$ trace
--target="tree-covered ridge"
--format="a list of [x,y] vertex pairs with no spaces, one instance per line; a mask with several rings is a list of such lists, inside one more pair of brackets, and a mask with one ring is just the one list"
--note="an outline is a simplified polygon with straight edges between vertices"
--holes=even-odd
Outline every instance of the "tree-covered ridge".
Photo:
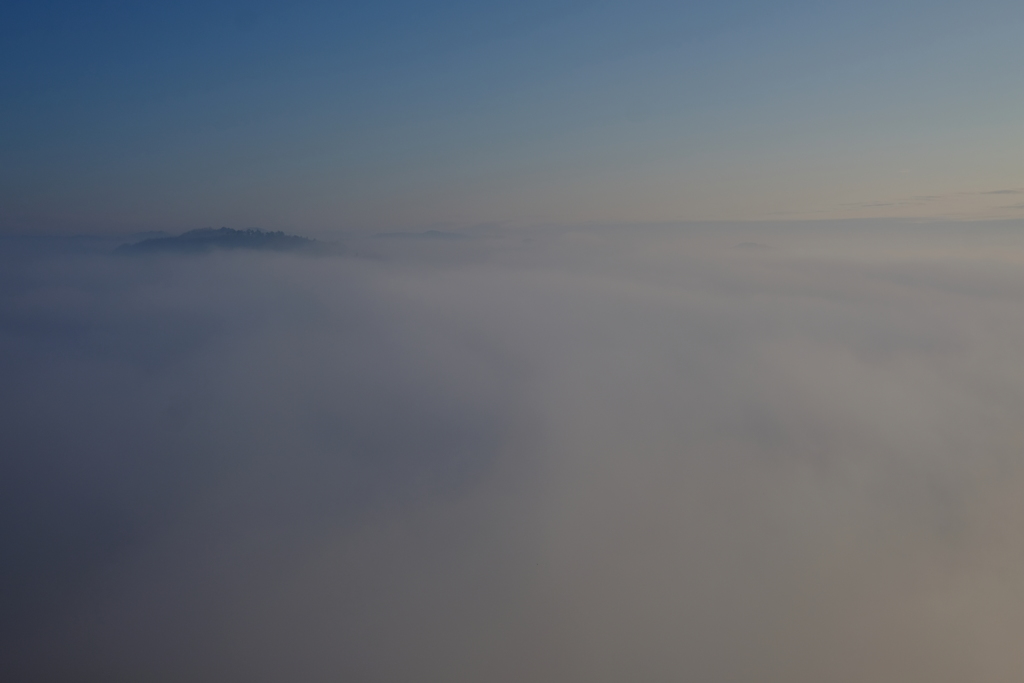
[[206,228],[192,230],[177,236],[146,239],[140,242],[122,246],[117,251],[133,253],[142,253],[168,251],[175,252],[200,252],[218,249],[292,250],[311,247],[315,244],[314,240],[293,235],[289,235],[281,231],[267,232],[257,229],[238,230],[222,227],[218,229]]

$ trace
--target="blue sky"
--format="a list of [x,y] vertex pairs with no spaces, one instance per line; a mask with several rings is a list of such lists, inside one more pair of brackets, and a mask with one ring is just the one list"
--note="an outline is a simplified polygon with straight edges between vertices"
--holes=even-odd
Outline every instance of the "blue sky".
[[559,0],[547,2],[240,3],[8,2],[0,13],[0,228],[4,233],[119,232],[225,225],[316,232],[504,224],[907,217],[975,220],[1024,217],[1024,90],[1022,86],[1024,7],[1013,2],[598,2]]

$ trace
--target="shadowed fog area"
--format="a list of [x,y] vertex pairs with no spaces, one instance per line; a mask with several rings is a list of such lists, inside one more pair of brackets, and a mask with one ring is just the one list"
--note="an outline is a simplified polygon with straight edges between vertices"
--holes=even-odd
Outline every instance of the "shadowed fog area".
[[1008,683],[1021,680],[1024,634],[1024,243],[1019,224],[834,223],[470,231],[458,239],[366,239],[345,253],[215,250],[207,253],[115,254],[116,239],[0,239],[0,675],[6,681],[340,681],[551,682]]

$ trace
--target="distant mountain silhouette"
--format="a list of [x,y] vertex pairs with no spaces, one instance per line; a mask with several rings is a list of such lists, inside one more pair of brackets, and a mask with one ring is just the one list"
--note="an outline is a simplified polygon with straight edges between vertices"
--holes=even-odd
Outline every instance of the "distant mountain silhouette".
[[116,250],[121,253],[143,253],[166,252],[191,253],[202,252],[218,249],[246,249],[284,251],[310,248],[317,243],[313,240],[280,232],[267,232],[257,229],[237,230],[224,227],[218,229],[208,228],[192,230],[173,237],[163,237],[147,239],[136,243],[123,245]]

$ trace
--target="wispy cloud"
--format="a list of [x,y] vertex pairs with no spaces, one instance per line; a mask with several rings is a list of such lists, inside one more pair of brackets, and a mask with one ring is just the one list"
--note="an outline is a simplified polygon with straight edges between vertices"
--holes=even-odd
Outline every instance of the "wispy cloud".
[[[985,191],[957,192],[938,194],[917,195],[889,200],[845,203],[839,206],[844,209],[866,210],[884,208],[901,209],[955,204],[964,202],[970,198],[978,198],[992,196],[1017,195],[1024,194],[1024,189],[998,189]],[[964,213],[960,210],[956,210],[947,206],[948,210],[937,212],[934,217],[946,216],[967,215],[976,216],[976,211]],[[1016,205],[1010,206],[993,206],[989,209],[1009,209],[1020,208]]]
[[914,206],[923,205],[930,201],[941,199],[941,196],[917,196],[911,198],[888,201],[854,202],[840,205],[845,208],[876,208],[891,207]]

